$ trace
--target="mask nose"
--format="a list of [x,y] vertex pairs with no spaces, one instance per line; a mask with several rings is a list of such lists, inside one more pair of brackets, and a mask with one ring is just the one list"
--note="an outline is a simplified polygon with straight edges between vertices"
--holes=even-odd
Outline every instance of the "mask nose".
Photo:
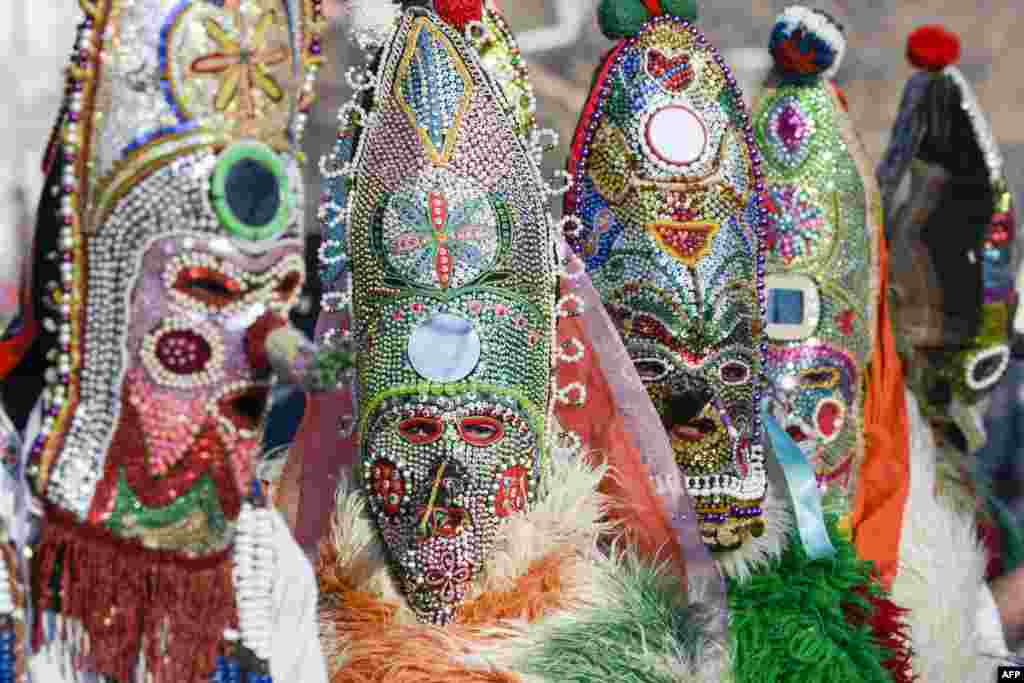
[[421,539],[426,540],[437,536],[452,537],[460,535],[469,521],[468,514],[461,501],[461,497],[464,492],[466,479],[463,466],[449,454],[438,465],[434,472],[427,500],[419,515],[418,531]]
[[689,388],[681,392],[674,393],[668,400],[663,418],[666,428],[670,428],[674,424],[684,424],[694,420],[703,413],[705,409],[713,400],[713,395],[709,387],[703,386]]
[[664,426],[674,437],[687,441],[699,440],[715,429],[715,422],[705,416],[708,408],[713,403],[713,394],[709,388],[704,386],[689,388],[681,392],[673,394],[667,403],[663,419]]

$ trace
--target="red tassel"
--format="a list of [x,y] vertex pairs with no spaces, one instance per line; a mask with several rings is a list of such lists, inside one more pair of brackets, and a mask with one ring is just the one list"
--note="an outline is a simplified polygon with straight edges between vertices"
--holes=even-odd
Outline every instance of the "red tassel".
[[919,28],[910,34],[907,45],[907,56],[912,65],[923,70],[934,71],[939,71],[959,60],[961,49],[958,36],[939,25],[927,25]]
[[890,654],[889,658],[883,662],[883,666],[891,673],[894,683],[912,683],[918,679],[912,672],[913,651],[907,624],[903,621],[909,610],[899,607],[885,595],[871,594],[866,586],[854,590],[870,602],[870,614],[869,618],[863,611],[848,603],[844,606],[847,617],[853,623],[867,623],[872,629],[876,642]]
[[463,32],[469,23],[482,20],[483,12],[481,0],[435,0],[434,4],[438,15],[448,23]]
[[[196,560],[170,552],[149,550],[134,542],[123,540],[101,528],[80,524],[63,510],[49,506],[47,520],[35,557],[33,597],[37,611],[58,610],[66,623],[60,638],[76,651],[76,667],[127,683],[134,681],[140,655],[145,656],[145,667],[155,683],[207,683],[216,666],[216,658],[224,631],[236,621],[231,561],[227,552]],[[33,645],[37,650],[43,643],[41,619],[37,619]],[[81,625],[84,632],[80,635],[69,634],[66,621],[70,619]],[[51,587],[58,577],[60,587],[59,602]],[[58,561],[61,566],[60,576],[56,575]]]
[[270,334],[277,330],[288,326],[287,320],[273,313],[266,313],[253,324],[246,332],[245,341],[246,354],[252,369],[258,372],[264,372],[270,369],[270,364],[266,350],[266,341]]
[[883,596],[869,596],[874,608],[871,624],[878,640],[893,656],[883,664],[893,675],[894,683],[911,683],[918,678],[912,673],[912,658],[913,654],[908,625],[903,620],[908,610],[899,607],[888,598]]
[[1003,547],[1001,530],[989,517],[980,517],[977,524],[981,543],[985,550],[988,561],[986,567],[986,579],[990,581],[1002,575],[1004,571],[1003,560]]

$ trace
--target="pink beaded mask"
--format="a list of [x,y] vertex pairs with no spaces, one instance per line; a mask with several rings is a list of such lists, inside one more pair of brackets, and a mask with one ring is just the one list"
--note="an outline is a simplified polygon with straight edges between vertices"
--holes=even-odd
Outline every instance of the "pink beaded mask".
[[299,144],[312,95],[319,50],[319,3],[290,0],[238,0],[229,3],[160,0],[120,3],[104,0],[88,4],[79,40],[51,177],[60,182],[59,274],[52,297],[59,305],[54,368],[41,406],[45,417],[30,459],[38,490],[57,511],[148,547],[202,554],[225,547],[241,500],[247,495],[269,380],[264,340],[273,328],[283,325],[304,281],[300,220],[302,199]]

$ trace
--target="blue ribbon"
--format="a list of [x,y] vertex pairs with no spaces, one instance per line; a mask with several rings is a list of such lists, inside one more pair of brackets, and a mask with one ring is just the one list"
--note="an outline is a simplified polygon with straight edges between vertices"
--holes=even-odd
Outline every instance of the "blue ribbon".
[[764,421],[776,458],[784,473],[793,503],[798,530],[807,555],[812,560],[833,556],[837,553],[830,540],[825,522],[815,473],[814,469],[804,456],[802,452],[786,432],[782,430],[775,419],[766,408],[764,414]]

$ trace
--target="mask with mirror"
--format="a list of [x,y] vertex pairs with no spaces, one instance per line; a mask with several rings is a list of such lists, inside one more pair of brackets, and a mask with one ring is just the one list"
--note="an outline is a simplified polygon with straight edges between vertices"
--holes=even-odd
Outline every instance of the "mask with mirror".
[[[548,458],[557,284],[554,238],[545,204],[546,190],[523,134],[527,121],[481,62],[482,45],[501,36],[425,7],[406,6],[384,45],[375,74],[372,110],[351,103],[342,113],[346,120],[335,154],[325,167],[326,197],[321,214],[337,257],[325,281],[333,283],[324,303],[328,314],[347,309],[345,281],[351,271],[351,343],[357,350],[355,388],[357,457],[353,469],[390,560],[392,576],[418,620],[443,626],[453,621],[488,559],[503,520],[527,510],[543,489]],[[494,23],[489,6],[476,14]]]
[[958,38],[939,26],[924,26],[910,35],[907,56],[921,71],[908,80],[890,144],[878,173],[886,211],[886,227],[892,246],[892,281],[895,331],[905,344],[909,379],[927,417],[933,421],[941,438],[952,438],[958,447],[973,452],[985,441],[978,416],[986,398],[1004,375],[1011,356],[1010,330],[1018,300],[1013,281],[1015,224],[1012,193],[1004,175],[1002,158],[989,124],[968,82],[955,64],[960,51]]
[[747,113],[735,81],[721,56],[690,22],[696,14],[691,3],[662,3],[665,15],[650,19],[638,2],[636,22],[606,2],[600,15],[605,34],[621,40],[600,68],[576,136],[570,168],[576,184],[566,201],[566,213],[580,219],[580,230],[569,240],[584,262],[668,431],[679,467],[685,472],[705,542],[717,550],[734,550],[764,531],[761,506],[766,490],[759,411],[761,389],[763,276],[758,233],[763,214],[759,162]]
[[[46,506],[46,522],[34,562],[39,587],[73,557],[72,581],[60,595],[61,614],[82,621],[98,673],[132,681],[143,638],[169,633],[168,655],[146,663],[156,675],[186,681],[209,678],[223,631],[236,620],[229,554],[243,502],[250,499],[263,415],[271,385],[266,339],[284,326],[303,286],[301,140],[320,57],[320,4],[301,0],[147,0],[130,4],[108,1],[82,4],[87,15],[78,36],[63,112],[48,158],[50,198],[40,213],[39,242],[56,248],[41,251],[35,274],[48,316],[42,340],[52,364],[39,407],[39,429],[31,434],[28,472]],[[174,606],[171,589],[160,597],[106,569],[129,554],[138,577],[158,574],[193,597]],[[204,613],[202,652],[194,652],[197,640],[174,638],[183,627],[177,612],[187,602]],[[150,627],[131,627],[135,609],[147,611]],[[55,597],[44,590],[37,598],[40,609],[53,609]]]
[[837,495],[826,499],[847,502],[856,465],[864,450],[862,417],[864,374],[872,351],[878,295],[878,241],[881,237],[880,197],[841,95],[832,78],[841,65],[846,46],[842,27],[824,12],[793,5],[776,20],[769,46],[775,65],[755,108],[754,125],[768,183],[766,335],[770,341],[766,369],[780,424],[814,467],[820,484]]

